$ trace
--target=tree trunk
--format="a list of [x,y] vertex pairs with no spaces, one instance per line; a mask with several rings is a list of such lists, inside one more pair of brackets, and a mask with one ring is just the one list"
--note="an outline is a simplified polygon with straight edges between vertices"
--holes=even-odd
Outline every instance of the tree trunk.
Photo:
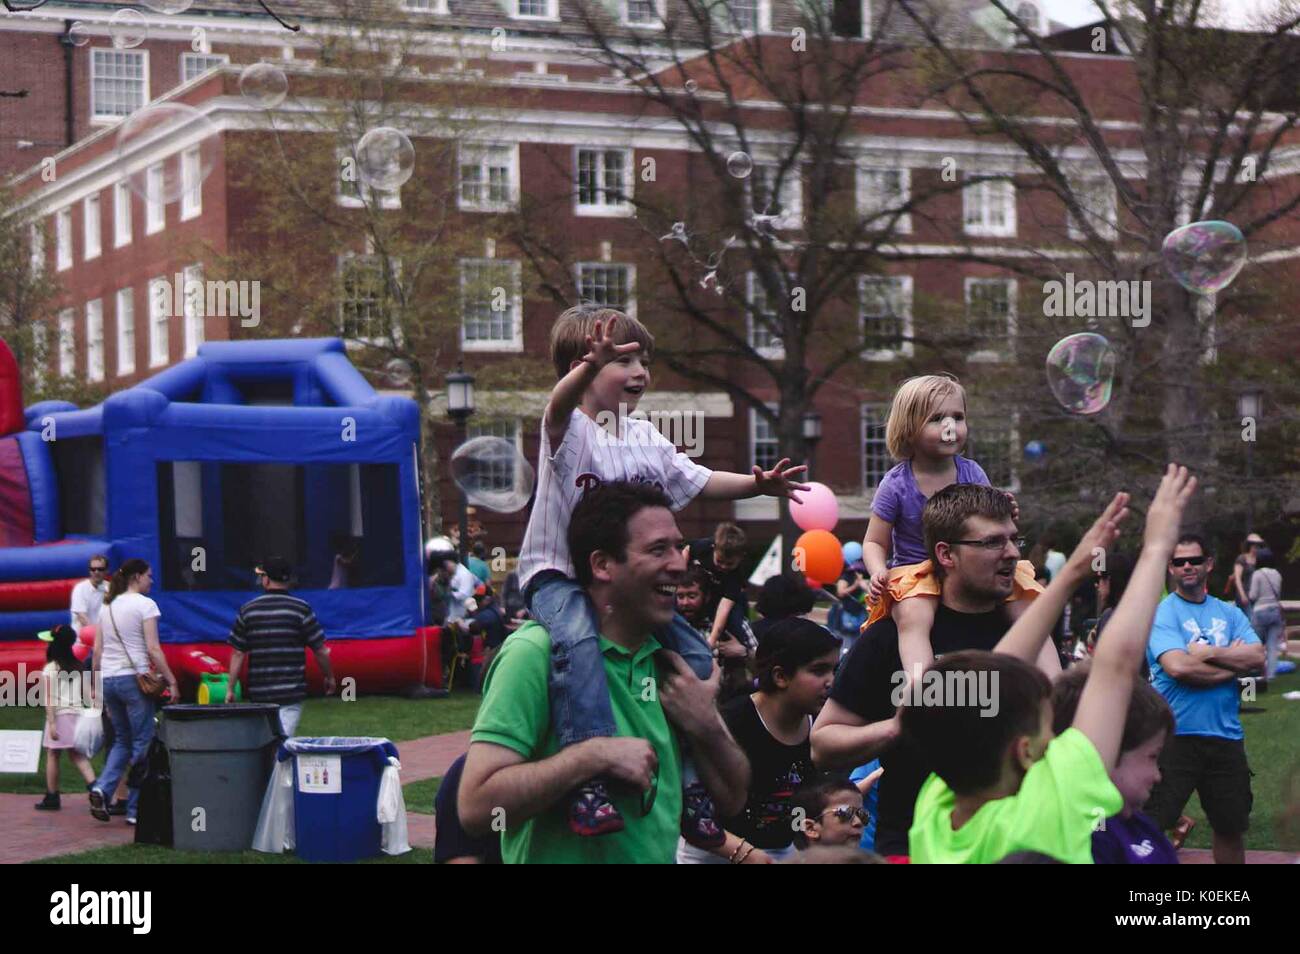
[[437,443],[436,422],[433,411],[433,400],[421,376],[416,380],[415,397],[419,408],[421,424],[421,451],[419,457],[422,488],[422,515],[426,539],[441,532],[442,528],[440,492],[438,483],[439,469],[439,459]]

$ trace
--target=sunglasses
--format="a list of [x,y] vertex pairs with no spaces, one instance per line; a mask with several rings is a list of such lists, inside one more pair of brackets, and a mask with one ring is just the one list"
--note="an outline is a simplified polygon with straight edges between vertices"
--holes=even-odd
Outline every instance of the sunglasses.
[[1199,566],[1203,565],[1208,557],[1202,556],[1190,557],[1171,558],[1171,565],[1177,569],[1186,565]]
[[88,568],[91,573],[98,572],[107,572],[107,566],[91,566]]
[[869,823],[871,817],[866,808],[846,806],[840,807],[828,810],[818,817],[819,819],[828,814],[834,815],[839,821],[848,823],[855,817],[862,822],[865,827]]

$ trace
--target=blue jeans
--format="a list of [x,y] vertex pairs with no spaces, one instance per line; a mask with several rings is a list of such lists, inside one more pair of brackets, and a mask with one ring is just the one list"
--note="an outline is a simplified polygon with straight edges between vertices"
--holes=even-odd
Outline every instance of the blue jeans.
[[[552,663],[550,677],[550,698],[553,728],[561,745],[566,746],[589,738],[617,735],[599,643],[599,627],[595,611],[586,593],[579,584],[555,571],[544,571],[529,582],[526,600],[530,613],[549,633],[552,646]],[[700,678],[708,678],[712,671],[713,658],[707,642],[680,614],[676,614],[671,624],[653,635],[664,648],[677,652]]]
[[[103,679],[104,709],[114,729],[115,739],[100,775],[92,785],[107,801],[111,800],[122,778],[129,766],[144,765],[155,730],[153,701],[144,696],[139,689],[134,675],[128,674]],[[139,787],[132,786],[128,775],[128,798],[127,817],[138,818]]]
[[1280,606],[1273,605],[1253,611],[1251,621],[1256,634],[1265,645],[1266,653],[1265,680],[1271,680],[1275,675],[1280,653],[1280,645],[1284,635],[1285,628]]

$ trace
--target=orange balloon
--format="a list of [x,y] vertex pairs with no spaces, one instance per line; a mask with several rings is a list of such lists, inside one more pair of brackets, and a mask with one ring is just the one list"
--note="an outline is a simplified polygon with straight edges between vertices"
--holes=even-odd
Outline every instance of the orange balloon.
[[838,579],[843,569],[843,557],[842,546],[834,534],[826,530],[811,530],[802,534],[796,542],[794,549],[795,566],[807,576],[821,584],[831,583]]

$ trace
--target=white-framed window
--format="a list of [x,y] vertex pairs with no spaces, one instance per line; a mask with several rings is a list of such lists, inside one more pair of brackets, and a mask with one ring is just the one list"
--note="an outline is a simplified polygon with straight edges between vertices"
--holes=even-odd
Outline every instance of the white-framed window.
[[767,32],[771,30],[771,0],[722,0],[715,8],[715,20],[726,30],[739,33],[751,33]]
[[746,289],[749,306],[746,312],[747,338],[750,345],[761,356],[769,360],[778,360],[784,358],[784,347],[782,339],[776,330],[780,327],[780,318],[778,310],[773,306],[757,273],[750,271],[747,275],[747,284]]
[[146,171],[146,235],[157,233],[165,227],[165,212],[164,195],[165,179],[164,164],[160,162],[150,166]]
[[[910,170],[906,168],[859,165],[856,171],[856,190],[858,215],[871,224],[872,228],[882,230],[887,227],[893,212],[907,205],[910,200]],[[896,232],[906,234],[912,231],[911,212],[905,212],[899,215],[893,227]]]
[[965,297],[968,328],[976,340],[975,349],[969,356],[969,360],[980,361],[1000,360],[1009,354],[1015,341],[1017,283],[1014,279],[996,278],[966,278],[965,283]]
[[44,271],[46,254],[45,245],[46,238],[44,228],[40,222],[32,222],[29,228],[30,266],[33,276],[38,275]]
[[87,379],[92,382],[103,381],[105,372],[104,353],[103,309],[101,298],[87,302],[86,309],[86,340],[87,362]]
[[116,312],[117,376],[122,377],[134,373],[135,363],[134,295],[132,287],[117,290],[115,307]]
[[864,403],[861,407],[862,447],[862,466],[863,490],[872,494],[885,475],[895,463],[889,453],[886,438],[886,429],[890,408],[889,403]]
[[576,150],[575,158],[576,180],[576,213],[582,215],[620,216],[630,214],[632,210],[633,155],[631,149],[582,147]]
[[182,82],[187,82],[211,70],[219,68],[229,63],[229,56],[225,54],[189,53],[181,53],[180,61]]
[[58,316],[59,346],[59,358],[58,365],[60,377],[71,376],[75,371],[76,348],[75,335],[75,314],[73,308],[67,308],[60,311]]
[[[360,342],[377,343],[388,341],[391,333],[391,291],[385,279],[383,258],[376,255],[361,255],[348,253],[339,257],[339,330],[342,337]],[[395,273],[400,270],[400,262],[393,259],[390,263]]]
[[150,367],[157,367],[167,364],[169,360],[169,324],[173,298],[171,287],[166,279],[161,277],[149,281],[148,294]]
[[607,306],[621,311],[635,318],[635,267],[628,264],[614,264],[602,262],[588,262],[577,264],[577,286],[580,300],[585,303]]
[[65,208],[58,211],[55,216],[56,244],[56,271],[66,270],[72,266],[73,260],[72,225],[71,208]]
[[841,37],[857,39],[870,39],[872,35],[871,10],[871,0],[828,0],[831,22],[832,34]]
[[972,426],[964,454],[970,459],[977,460],[989,479],[992,487],[1013,491],[1019,490],[1018,476],[1015,465],[1017,441],[1016,416],[998,412],[990,408],[986,413],[978,413],[974,419],[977,423]]
[[114,248],[121,247],[129,244],[132,240],[132,195],[125,182],[119,182],[114,185]]
[[[349,208],[361,208],[371,201],[375,191],[362,181],[357,171],[358,165],[355,155],[346,148],[341,148],[337,151],[339,172],[336,181],[336,204]],[[379,190],[379,207],[383,209],[401,209],[400,189],[393,191]]]
[[91,51],[91,120],[116,120],[129,115],[149,101],[149,89],[148,52],[140,50],[120,50],[94,47]]
[[[1076,201],[1088,217],[1093,228],[1103,240],[1114,241],[1118,236],[1117,215],[1117,196],[1113,183],[1107,178],[1094,177],[1071,180],[1070,185]],[[1069,237],[1075,240],[1083,239],[1086,235],[1073,215],[1067,209],[1067,221]]]
[[461,143],[458,148],[459,190],[459,208],[468,211],[500,212],[511,210],[519,199],[519,154],[518,145]]
[[[751,407],[749,411],[750,455],[748,459],[766,471],[771,469],[780,461],[779,441],[776,431],[772,424],[755,409]],[[768,404],[769,409],[776,410],[775,405]]]
[[180,217],[182,221],[189,220],[201,214],[202,206],[201,155],[199,146],[183,151],[180,159],[182,192]]
[[544,19],[555,20],[559,18],[558,7],[558,0],[506,0],[511,6],[511,16],[518,19]]
[[[183,302],[184,320],[183,324],[184,344],[184,356],[187,358],[196,356],[200,345],[205,341],[205,298],[203,290],[203,267],[197,264],[185,268],[183,272]],[[193,287],[190,282],[198,282]]]
[[622,20],[624,26],[659,29],[663,27],[666,16],[666,0],[621,0]]
[[1017,230],[1016,193],[1014,183],[1005,179],[980,179],[968,183],[963,190],[963,221],[966,234],[974,236],[997,237],[1015,236]]
[[913,284],[911,276],[865,276],[859,276],[859,316],[865,360],[886,360],[913,354],[912,330],[912,292]]
[[[514,462],[506,459],[495,459],[481,462],[468,462],[478,470],[472,483],[490,492],[508,493],[520,490],[526,476],[521,468],[514,466]],[[522,421],[518,418],[490,418],[483,420],[471,420],[467,427],[467,436],[470,440],[480,437],[497,437],[510,442],[522,456]]]
[[755,163],[751,177],[745,180],[752,211],[757,215],[776,215],[773,226],[779,229],[796,229],[802,225],[803,200],[801,171],[798,162],[788,167],[777,188],[777,180],[780,169],[779,164]]
[[521,267],[518,261],[485,259],[463,259],[460,263],[461,315],[461,346],[463,351],[519,351],[523,350]]
[[415,12],[444,15],[450,12],[446,0],[402,0],[401,5],[404,10]]
[[98,193],[86,197],[83,202],[83,229],[84,233],[83,252],[83,260],[90,260],[99,256],[101,252],[101,224],[100,199]]

